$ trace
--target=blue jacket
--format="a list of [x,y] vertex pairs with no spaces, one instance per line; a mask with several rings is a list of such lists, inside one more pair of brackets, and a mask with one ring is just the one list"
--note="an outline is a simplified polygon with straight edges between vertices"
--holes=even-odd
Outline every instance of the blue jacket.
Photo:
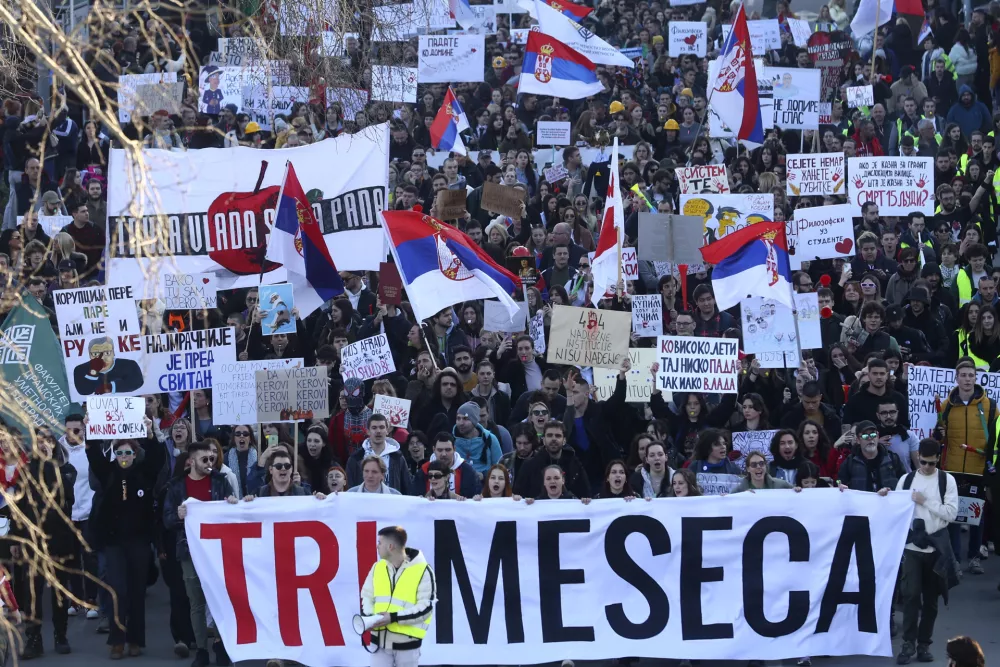
[[502,450],[496,436],[479,425],[475,426],[479,435],[471,438],[467,438],[460,435],[456,425],[453,429],[456,451],[473,467],[476,472],[485,475],[491,466],[499,462],[502,455]]
[[[959,101],[954,104],[948,112],[946,119],[948,123],[957,123],[966,137],[976,130],[992,129],[992,115],[985,104],[977,100],[975,93],[969,85],[962,85],[959,90]],[[966,93],[972,94],[972,103],[966,107],[961,101],[961,96]]]

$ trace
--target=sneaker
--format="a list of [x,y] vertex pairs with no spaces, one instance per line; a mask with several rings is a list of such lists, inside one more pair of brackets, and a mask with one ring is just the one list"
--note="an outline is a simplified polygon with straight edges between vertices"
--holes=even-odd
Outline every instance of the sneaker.
[[988,559],[990,552],[986,545],[981,545],[979,550],[980,558],[983,559]]
[[72,617],[73,616],[77,616],[79,612],[76,606],[69,606],[67,610],[67,615]]
[[904,642],[902,645],[896,661],[900,665],[905,665],[910,663],[915,653],[914,645],[910,642]]
[[101,617],[97,626],[96,631],[99,634],[109,634],[110,629],[109,620],[107,617]]
[[71,648],[65,635],[56,635],[54,639],[54,647],[57,654],[65,655],[71,653]]
[[919,662],[923,662],[927,663],[934,662],[934,656],[930,653],[928,645],[918,645],[917,650],[917,659]]
[[563,660],[561,664],[561,667],[575,667],[575,665],[574,661],[570,660],[566,659],[568,660]]
[[112,660],[120,660],[124,657],[125,651],[124,645],[113,645],[110,650],[109,658]]
[[987,544],[987,548],[989,552],[994,553],[995,551],[995,545],[993,541],[988,541]]
[[88,609],[86,613],[86,619],[91,620],[98,619],[100,615],[96,609]]
[[973,574],[979,575],[984,574],[984,570],[981,565],[979,557],[975,557],[970,560],[968,571]]
[[955,559],[954,564],[957,576],[960,580],[963,577],[964,573],[959,560]]
[[190,656],[190,651],[188,645],[183,642],[177,642],[174,647],[174,654],[179,658],[184,659]]
[[196,652],[196,655],[190,667],[208,667],[210,664],[210,658],[207,650],[198,648]]
[[810,657],[802,657],[797,662],[797,667],[811,667],[812,663]]

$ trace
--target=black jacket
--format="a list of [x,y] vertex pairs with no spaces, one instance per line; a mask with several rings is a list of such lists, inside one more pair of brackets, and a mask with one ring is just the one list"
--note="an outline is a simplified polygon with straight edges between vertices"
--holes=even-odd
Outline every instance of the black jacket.
[[[395,489],[404,495],[410,494],[413,482],[410,476],[408,465],[401,449],[389,454],[388,479],[384,480],[387,485]],[[355,486],[363,482],[362,471],[362,462],[367,454],[363,445],[349,456],[346,464],[347,484],[348,488]]]
[[607,465],[614,460],[623,458],[622,448],[615,435],[616,412],[624,407],[627,388],[627,381],[619,377],[613,394],[607,401],[601,402],[590,399],[582,421],[588,443],[588,449],[582,449],[580,436],[576,427],[576,410],[571,402],[567,402],[567,407],[563,417],[563,422],[566,429],[566,441],[575,450],[590,480],[602,480]]
[[537,498],[543,491],[543,481],[545,468],[552,464],[558,465],[563,469],[566,481],[566,489],[581,498],[590,497],[590,486],[587,474],[572,447],[565,446],[558,460],[554,460],[544,447],[538,450],[531,458],[524,462],[519,475],[515,478],[514,493],[523,497]]
[[[840,438],[842,434],[841,427],[842,422],[836,411],[829,405],[825,403],[820,403],[820,411],[822,415],[824,430],[832,443]],[[780,428],[796,430],[806,418],[805,413],[805,409],[801,403],[797,403],[786,410],[785,414],[781,417]]]
[[[906,397],[898,391],[888,388],[885,396],[877,396],[867,391],[870,384],[866,383],[850,397],[843,411],[844,423],[854,424],[864,420],[879,423],[877,416],[878,403],[887,397],[897,405],[900,413],[896,423],[909,429],[908,401]],[[835,438],[839,438],[841,434],[839,432]]]
[[886,487],[891,490],[895,489],[899,479],[905,474],[905,470],[897,454],[880,445],[877,457],[877,465],[874,478],[869,475],[867,461],[861,452],[860,446],[855,445],[849,457],[841,465],[838,475],[838,481],[853,490],[873,492]]
[[123,468],[115,462],[104,452],[100,443],[87,442],[87,455],[91,470],[100,486],[100,499],[95,494],[95,502],[90,517],[94,532],[101,545],[115,545],[127,540],[153,540],[155,536],[155,489],[157,478],[166,461],[166,448],[154,439],[148,439],[143,442],[132,463],[128,468]]
[[[28,465],[27,481],[23,486],[23,493],[16,503],[20,515],[30,522],[30,527],[15,516],[12,525],[12,534],[33,543],[36,537],[30,532],[30,528],[40,528],[47,539],[47,544],[50,555],[59,556],[71,556],[78,547],[70,519],[75,500],[74,487],[77,476],[77,470],[67,462],[61,465],[53,460],[32,459]],[[56,507],[65,514],[65,519],[57,512]]]
[[[163,510],[163,520],[164,526],[167,530],[176,531],[176,555],[178,560],[190,559],[190,557],[183,520],[178,517],[177,509],[187,498],[186,481],[187,475],[172,478],[167,487]],[[211,500],[215,501],[224,500],[235,493],[224,474],[214,469],[211,475]]]
[[[516,350],[512,347],[497,360],[497,377],[499,381],[509,384],[511,388],[511,396],[519,398],[528,391],[526,375],[524,365],[517,355]],[[540,373],[543,377],[548,367],[543,357],[536,355],[535,359]]]

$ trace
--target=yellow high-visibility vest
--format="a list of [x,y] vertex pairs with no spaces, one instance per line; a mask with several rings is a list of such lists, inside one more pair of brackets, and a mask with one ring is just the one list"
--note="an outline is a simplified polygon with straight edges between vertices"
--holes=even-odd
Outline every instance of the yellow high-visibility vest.
[[[394,583],[390,579],[387,560],[380,560],[375,566],[373,574],[374,604],[372,609],[375,613],[408,611],[416,605],[418,586],[427,567],[426,563],[411,564],[403,570]],[[420,639],[425,638],[432,617],[429,615],[420,625],[405,625],[393,622],[384,627],[392,632]]]

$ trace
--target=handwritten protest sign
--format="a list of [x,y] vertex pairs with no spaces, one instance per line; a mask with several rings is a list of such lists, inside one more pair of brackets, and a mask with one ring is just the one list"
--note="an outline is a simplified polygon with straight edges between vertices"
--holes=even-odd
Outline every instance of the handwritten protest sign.
[[411,405],[411,400],[393,397],[383,394],[377,394],[374,399],[373,407],[372,409],[374,414],[380,414],[386,417],[389,421],[391,427],[396,428],[407,428],[409,424]]
[[487,331],[507,333],[521,332],[526,331],[528,315],[528,302],[518,302],[518,312],[512,317],[505,305],[496,300],[484,300],[483,329]]
[[770,449],[770,443],[774,436],[778,432],[775,428],[771,430],[763,430],[736,432],[732,433],[732,440],[733,450],[739,452],[741,456],[738,462],[741,467],[745,469],[745,462],[748,455],[753,452],[761,452],[769,463],[773,458]]
[[[128,393],[139,395],[172,391],[190,391],[212,387],[212,366],[217,363],[236,362],[235,330],[231,327],[141,336],[142,346],[141,368],[133,369],[140,372],[141,386],[136,390],[126,392],[116,389],[116,393]],[[116,358],[114,366],[107,374],[113,376],[120,372],[123,376],[123,386],[133,379],[128,364],[119,370],[119,363],[126,360]]]
[[297,325],[292,313],[294,306],[294,290],[293,285],[286,283],[271,285],[261,285],[259,289],[259,310],[262,335],[287,334],[295,333]]
[[565,166],[562,164],[557,164],[543,170],[543,174],[547,182],[554,184],[560,182],[568,177],[569,173]]
[[498,184],[488,181],[483,185],[482,208],[488,211],[510,217],[516,220],[521,220],[525,191],[517,188]]
[[933,189],[934,185],[933,158],[929,157],[868,157],[848,159],[848,200],[854,210],[854,215],[859,216],[864,202],[871,201],[878,205],[880,216],[901,216],[913,212],[921,212],[927,215],[934,215]]
[[416,102],[418,72],[417,68],[395,66],[373,65],[371,69],[371,100],[411,103]]
[[717,165],[702,165],[687,167],[678,167],[675,171],[681,194],[699,194],[704,192],[726,194],[730,192],[729,180],[726,164]]
[[419,49],[418,74],[420,83],[479,82],[484,80],[485,35],[423,35],[419,36]]
[[218,288],[215,273],[203,273],[189,274],[160,272],[159,277],[159,288],[158,295],[163,300],[166,310],[190,310],[213,309],[217,307],[217,292]]
[[767,67],[766,73],[771,85],[773,101],[773,123],[775,127],[801,129],[817,129],[819,123],[820,71],[812,69],[794,69]]
[[435,209],[436,217],[441,220],[454,220],[465,216],[467,202],[465,189],[460,190],[442,189],[437,192],[435,200]]
[[848,104],[848,108],[855,109],[874,105],[873,85],[866,85],[864,86],[852,86],[846,88],[846,99]]
[[242,90],[242,112],[250,115],[250,120],[259,124],[262,129],[271,130],[271,122],[275,115],[282,115],[289,116],[292,108],[295,104],[309,101],[309,87],[285,86],[266,86],[259,82],[254,85],[245,86]]
[[140,397],[124,397],[109,395],[87,397],[87,417],[86,440],[106,440],[122,438],[135,438],[144,439],[146,435],[144,420],[145,414],[145,400]]
[[184,87],[184,82],[162,82],[154,84],[141,84],[136,86],[134,100],[135,106],[133,112],[141,116],[150,116],[158,111],[163,110],[173,115],[180,114]]
[[790,31],[792,35],[795,46],[801,48],[806,48],[809,38],[812,33],[807,20],[788,17],[786,19]]
[[224,107],[231,104],[241,107],[243,100],[243,94],[244,88],[261,84],[265,81],[265,72],[260,66],[242,67],[218,67],[209,65],[201,67],[199,75],[199,112],[214,115],[219,115]]
[[364,339],[345,347],[341,351],[341,371],[344,378],[354,377],[363,380],[374,379],[391,373],[396,370],[386,334],[379,335]]
[[609,368],[618,368],[628,351],[629,335],[631,328],[631,318],[630,313],[555,305],[552,310],[547,359],[548,363]]
[[[931,437],[937,420],[937,402],[944,402],[955,387],[954,369],[909,365],[907,369],[907,387],[908,409],[910,420],[910,432],[919,439]],[[988,396],[996,402],[1000,402],[1000,373],[991,373],[980,370],[977,374],[977,383],[984,388]]]
[[533,317],[529,319],[528,332],[534,343],[534,348],[537,354],[545,354],[547,349],[544,325],[544,312],[540,308]]
[[705,22],[697,21],[669,21],[668,54],[672,58],[690,54],[702,58],[706,57],[708,37],[708,26]]
[[260,370],[255,372],[255,377],[258,420],[262,423],[287,422],[329,417],[329,389],[326,365],[302,368],[290,368],[271,370]]
[[256,393],[256,372],[262,370],[278,370],[286,368],[299,368],[305,366],[302,358],[279,359],[242,361],[213,364],[211,369],[213,378],[212,420],[217,425],[257,424],[263,420],[258,419]]
[[[822,347],[822,339],[817,295],[813,293],[795,294],[798,325],[798,334],[802,338],[796,339],[795,320],[791,309],[774,299],[764,299],[759,296],[741,300],[741,311],[743,319],[743,352],[755,354],[763,368],[797,367],[784,362],[781,352],[797,359],[797,350],[800,345],[803,351]],[[762,358],[763,353],[776,353],[777,361],[773,363]]]
[[[625,402],[640,403],[648,403],[653,389],[653,381],[649,369],[656,360],[656,350],[652,348],[629,348],[631,367],[626,376],[627,390]],[[593,368],[595,399],[603,401],[610,399],[616,387],[619,370],[606,368]],[[672,394],[668,392],[661,392],[665,401],[672,400]]]
[[715,473],[697,473],[696,476],[698,485],[704,495],[723,495],[731,493],[739,484],[742,478],[738,475]]
[[[71,224],[73,220],[72,216],[56,215],[52,216],[40,215],[36,215],[39,226],[50,238],[61,232],[66,225]],[[16,221],[18,228],[23,224],[25,216],[17,216]]]
[[794,196],[827,195],[844,194],[846,182],[845,175],[845,156],[841,153],[825,153],[821,154],[791,154],[786,157],[787,187],[787,195]]
[[163,82],[168,83],[177,83],[177,72],[166,72],[168,73],[130,74],[119,76],[117,96],[119,121],[124,124],[129,122],[132,114],[136,107],[136,88],[141,85],[155,84]]
[[737,392],[739,365],[738,356],[739,342],[734,339],[673,336],[659,336],[657,345],[659,368],[657,383],[661,390],[728,394]]
[[656,337],[663,334],[663,322],[662,299],[661,293],[647,295],[634,295],[631,302],[632,308],[632,332],[641,337]]
[[794,243],[795,253],[790,258],[791,268],[795,270],[801,267],[803,261],[850,256],[854,254],[853,208],[849,203],[818,207],[800,208],[795,210],[792,225],[792,233],[795,237]]
[[538,121],[536,145],[541,146],[567,146],[572,144],[570,123],[567,121]]
[[[750,36],[752,53],[761,56],[768,50],[781,48],[780,35],[780,29],[777,19],[761,19],[759,20],[748,20],[747,25]],[[724,24],[721,25],[722,33],[722,42],[724,43],[733,26]]]
[[637,249],[634,247],[627,247],[622,249],[621,255],[622,263],[622,278],[627,281],[633,281],[638,280],[638,272]]

